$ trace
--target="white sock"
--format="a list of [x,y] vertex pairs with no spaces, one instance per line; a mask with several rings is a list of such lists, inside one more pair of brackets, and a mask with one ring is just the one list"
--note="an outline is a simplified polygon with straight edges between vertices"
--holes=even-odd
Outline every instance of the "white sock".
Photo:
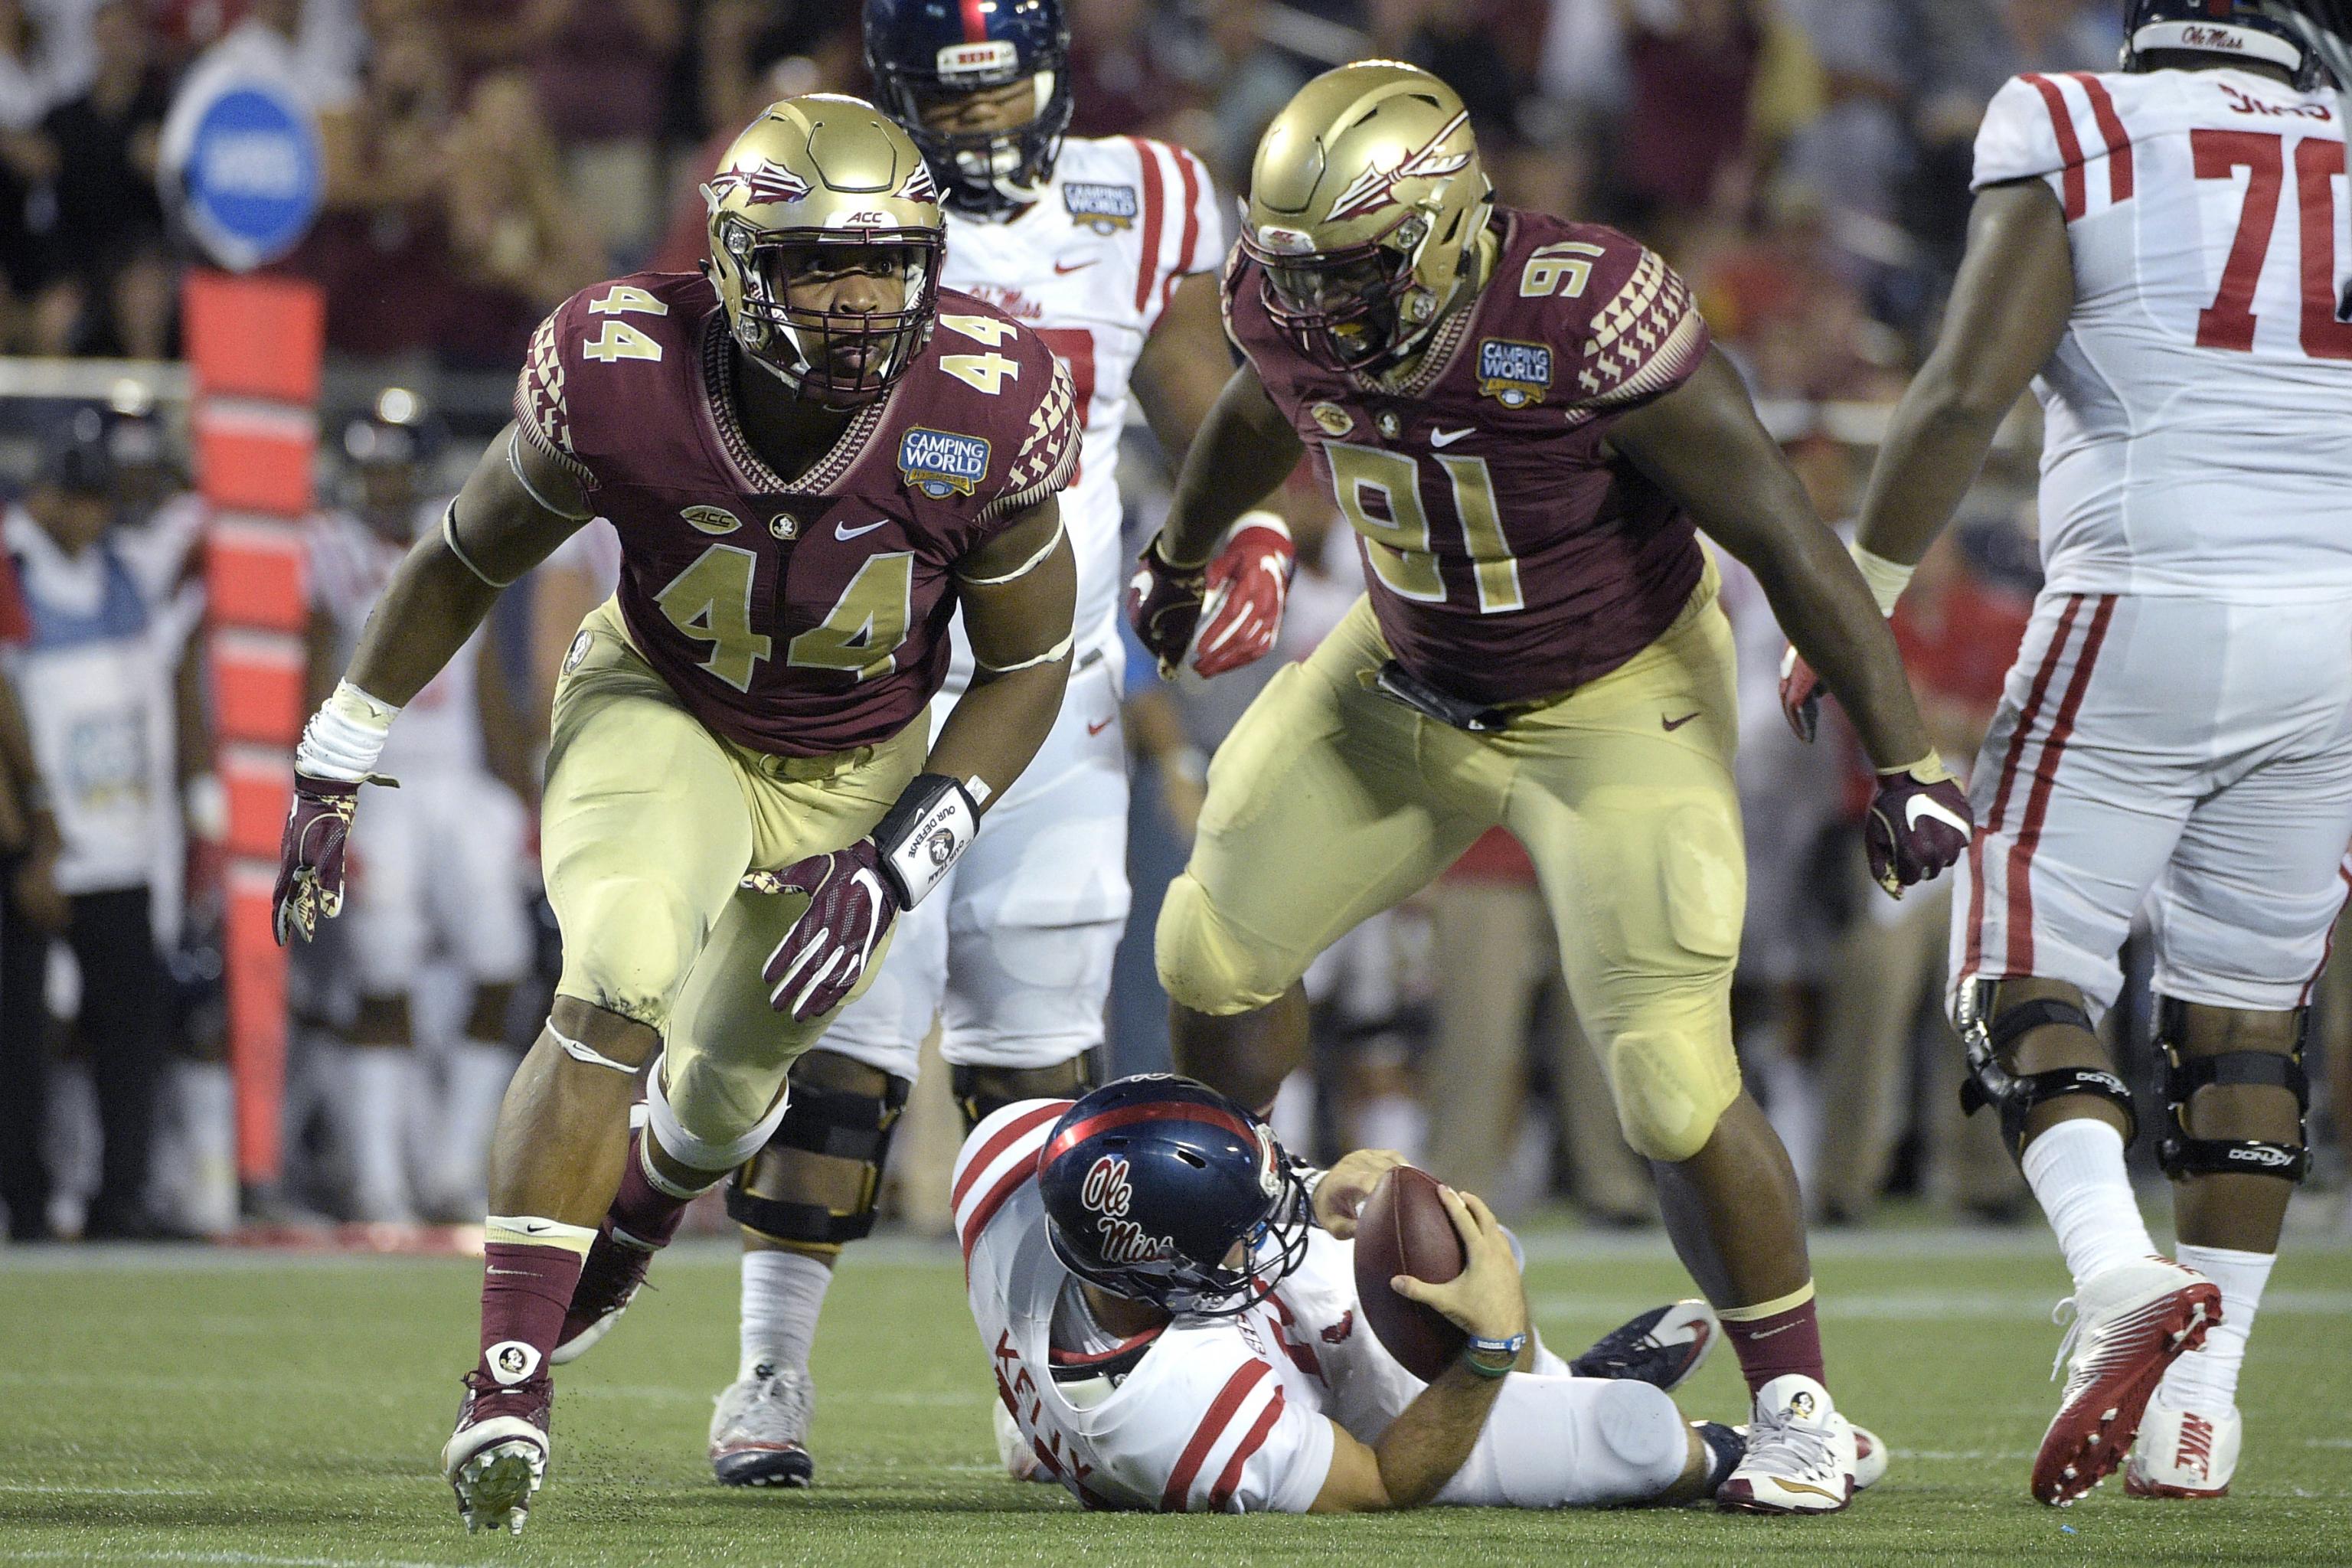
[[780,1250],[746,1251],[742,1258],[739,1378],[751,1377],[761,1365],[805,1370],[824,1296],[832,1279],[832,1267],[804,1254]]
[[2210,1330],[2203,1346],[2175,1360],[2160,1386],[2159,1400],[2168,1408],[2214,1412],[2232,1405],[2252,1323],[2276,1256],[2183,1243],[2177,1248],[2177,1261],[2212,1280],[2221,1291],[2221,1321]]
[[2119,1131],[2104,1121],[2082,1117],[2057,1124],[2032,1140],[2021,1162],[2026,1180],[2050,1219],[2076,1286],[2105,1268],[2153,1255],[2157,1250],[2145,1226],[2125,1166],[2125,1143]]

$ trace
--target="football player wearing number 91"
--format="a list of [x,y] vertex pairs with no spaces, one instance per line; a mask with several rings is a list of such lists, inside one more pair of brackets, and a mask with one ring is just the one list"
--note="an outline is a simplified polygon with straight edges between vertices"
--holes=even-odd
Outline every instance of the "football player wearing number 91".
[[[896,917],[936,888],[1052,728],[1069,669],[1076,574],[1055,499],[1078,458],[1078,419],[1069,377],[1041,339],[990,307],[939,286],[943,226],[931,174],[902,131],[861,100],[815,94],[772,104],[730,148],[707,186],[711,256],[703,274],[642,274],[573,295],[537,330],[506,428],[442,520],[397,570],[337,690],[304,731],[276,903],[280,940],[339,909],[345,836],[394,717],[478,626],[498,595],[593,514],[614,523],[624,557],[618,594],[585,618],[556,689],[543,809],[542,858],[565,955],[551,1016],[506,1095],[494,1143],[478,1354],[443,1464],[469,1529],[520,1529],[548,1463],[552,1365],[580,1353],[613,1323],[687,1205],[761,1148],[784,1113],[787,1068],[876,973]],[[970,689],[933,742],[924,711],[947,672],[949,620],[961,606],[976,668]],[[630,1107],[638,1070],[652,1059],[646,1119],[633,1129]]]
[[1243,238],[1223,283],[1229,330],[1246,355],[1186,460],[1170,519],[1138,571],[1129,607],[1148,645],[1172,662],[1201,600],[1198,567],[1226,524],[1311,452],[1360,538],[1370,593],[1307,661],[1277,674],[1218,752],[1190,867],[1170,889],[1156,933],[1179,1069],[1261,1108],[1305,1051],[1305,968],[1331,940],[1431,880],[1489,827],[1507,826],[1529,850],[1554,921],[1574,1007],[1604,1061],[1627,1140],[1654,1164],[1676,1247],[1723,1320],[1756,1400],[1746,1458],[1717,1495],[1727,1507],[1805,1513],[1845,1507],[1856,1477],[1853,1433],[1827,1394],[1798,1188],[1786,1153],[1739,1080],[1727,1006],[1743,914],[1745,864],[1732,766],[1736,725],[1732,640],[1695,523],[1756,571],[1781,623],[1846,701],[1881,777],[1866,840],[1874,870],[1891,891],[1946,868],[1966,847],[1967,804],[1927,740],[1894,643],[1858,570],[1815,515],[1675,274],[1618,232],[1495,206],[1458,95],[1425,71],[1372,60],[1312,80],[1276,119],[1258,148]]
[[[1117,463],[1129,409],[1139,407],[1167,450],[1181,453],[1223,386],[1231,367],[1219,321],[1216,272],[1229,241],[1217,192],[1192,153],[1143,137],[1065,138],[1073,108],[1066,23],[1061,0],[866,0],[863,30],[880,106],[908,130],[939,184],[948,222],[944,281],[1000,307],[1035,331],[1070,367],[1085,434],[1081,468],[1060,500],[1078,574],[1072,674],[1061,714],[1030,770],[992,811],[989,832],[935,896],[904,920],[879,978],[793,1069],[793,1103],[769,1142],[730,1184],[727,1205],[744,1231],[739,1373],[714,1406],[708,1455],[721,1483],[754,1486],[809,1485],[816,1465],[807,1442],[814,1393],[807,1364],[824,1295],[842,1248],[869,1233],[891,1135],[934,1018],[966,1129],[1012,1100],[1080,1093],[1095,1080],[1113,957],[1128,915],[1126,740],[1121,731],[1118,596],[1126,571]],[[1249,580],[1226,604],[1279,603],[1291,552],[1281,519],[1259,512],[1237,523],[1227,552]],[[940,722],[965,689],[971,661],[960,642],[933,719]],[[1203,630],[1202,646],[1236,658],[1248,630],[1226,616]]]
[[[2029,1478],[2040,1501],[2069,1505],[2124,1463],[2133,1496],[2205,1500],[2227,1493],[2241,1448],[2238,1376],[2293,1187],[2307,1173],[2305,1013],[2352,873],[2342,868],[2352,815],[2352,300],[2347,289],[2345,114],[2352,89],[2352,6],[2340,0],[2130,0],[2123,71],[2015,78],[1993,100],[1977,140],[1970,237],[1937,345],[1895,414],[1865,500],[1855,554],[1890,615],[1915,565],[1966,494],[2001,420],[2032,382],[2046,414],[2040,501],[2044,586],[1970,781],[1980,825],[1955,889],[1950,1006],[1969,1056],[1969,1108],[1991,1108],[2056,1233],[2074,1285],[2067,1381]],[[2151,914],[2165,1110],[2155,1152],[2176,1186],[2177,1259],[2158,1256],[2126,1170],[2134,1100],[2093,1026],[2122,988],[2117,953],[2142,907]],[[1811,671],[1790,668],[1782,700],[1801,732],[1810,724]]]

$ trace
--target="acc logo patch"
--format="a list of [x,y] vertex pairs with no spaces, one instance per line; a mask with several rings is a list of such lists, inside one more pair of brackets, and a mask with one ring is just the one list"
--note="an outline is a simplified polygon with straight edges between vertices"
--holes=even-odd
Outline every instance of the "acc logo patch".
[[981,437],[936,431],[919,426],[909,428],[903,437],[897,461],[904,483],[932,499],[942,499],[952,493],[971,496],[986,473],[991,451],[990,441]]
[[735,531],[741,526],[740,519],[724,508],[709,505],[697,505],[683,509],[680,515],[688,525],[704,534],[721,535]]
[[1553,378],[1553,355],[1548,345],[1497,339],[1482,339],[1478,346],[1478,395],[1495,398],[1507,408],[1517,408],[1545,401]]
[[1137,194],[1132,185],[1067,182],[1062,186],[1065,207],[1075,221],[1104,236],[1132,227],[1139,212]]
[[1319,402],[1310,405],[1309,413],[1316,425],[1328,435],[1335,438],[1346,437],[1354,427],[1355,422],[1353,416],[1338,405],[1330,402]]

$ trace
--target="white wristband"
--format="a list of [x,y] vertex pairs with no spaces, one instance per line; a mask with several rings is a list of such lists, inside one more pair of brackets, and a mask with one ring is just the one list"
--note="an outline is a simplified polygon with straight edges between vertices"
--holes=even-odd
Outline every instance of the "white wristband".
[[979,813],[968,789],[942,774],[918,774],[875,830],[875,841],[885,870],[895,884],[904,909],[913,909],[944,879],[976,834]]
[[1279,514],[1268,510],[1254,509],[1240,515],[1227,531],[1223,542],[1228,543],[1242,531],[1253,527],[1268,528],[1279,533],[1286,540],[1293,538],[1286,521]]
[[1850,552],[1883,615],[1891,617],[1901,595],[1916,573],[1916,565],[1906,565],[1879,556],[1857,544],[1850,546]]
[[294,759],[298,772],[347,783],[362,783],[371,777],[399,708],[375,699],[344,680],[306,725]]

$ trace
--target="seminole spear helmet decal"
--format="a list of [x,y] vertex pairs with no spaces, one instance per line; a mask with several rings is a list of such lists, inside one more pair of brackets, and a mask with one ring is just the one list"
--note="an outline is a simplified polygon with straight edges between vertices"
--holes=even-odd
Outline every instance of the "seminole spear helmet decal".
[[1241,247],[1265,268],[1268,314],[1311,359],[1332,367],[1375,372],[1398,363],[1422,342],[1450,304],[1492,210],[1492,189],[1479,161],[1465,106],[1454,89],[1426,71],[1397,62],[1372,59],[1339,68],[1307,83],[1273,121],[1257,148]]

